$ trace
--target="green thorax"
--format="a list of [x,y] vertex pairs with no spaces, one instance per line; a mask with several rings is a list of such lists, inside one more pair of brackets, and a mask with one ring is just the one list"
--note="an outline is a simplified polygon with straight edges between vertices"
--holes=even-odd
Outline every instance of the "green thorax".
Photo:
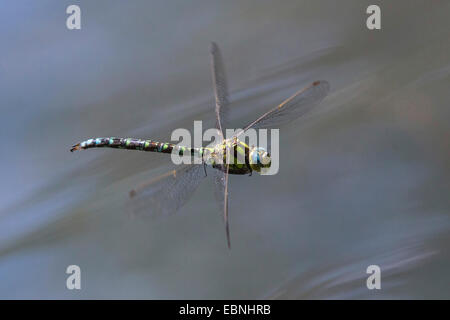
[[229,174],[248,174],[254,171],[260,172],[262,167],[270,167],[270,162],[268,165],[264,165],[256,161],[252,161],[251,155],[257,148],[251,148],[245,143],[236,138],[224,140],[221,144],[216,145],[214,148],[208,148],[208,153],[206,161],[211,164],[215,168],[221,170],[225,170],[225,164],[227,164],[227,157],[229,157]]

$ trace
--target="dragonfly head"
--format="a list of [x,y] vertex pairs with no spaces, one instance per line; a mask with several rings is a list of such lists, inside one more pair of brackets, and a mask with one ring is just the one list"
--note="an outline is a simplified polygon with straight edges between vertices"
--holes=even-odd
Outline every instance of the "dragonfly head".
[[261,168],[266,168],[270,167],[271,163],[271,160],[270,155],[264,148],[260,147],[255,147],[251,149],[250,154],[250,165],[252,169],[258,172],[259,172]]

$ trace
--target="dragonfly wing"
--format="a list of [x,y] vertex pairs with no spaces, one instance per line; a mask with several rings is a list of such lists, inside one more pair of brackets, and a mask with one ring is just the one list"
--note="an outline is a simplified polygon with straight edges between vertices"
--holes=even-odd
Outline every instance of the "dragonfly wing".
[[225,174],[222,170],[218,170],[214,169],[213,171],[212,169],[212,173],[214,184],[214,194],[215,196],[221,212],[222,212],[222,208],[224,207],[224,202],[225,182]]
[[229,221],[228,212],[228,188],[229,168],[229,164],[226,165],[225,182],[224,201],[224,220],[226,228],[227,244],[229,249],[231,248],[230,241]]
[[213,170],[213,178],[215,186],[215,194],[217,201],[219,205],[220,211],[223,216],[225,224],[227,240],[228,247],[230,248],[230,237],[228,215],[228,180],[229,172],[228,174],[229,165],[223,165],[223,168],[220,170]]
[[276,128],[292,121],[304,115],[321,102],[324,97],[328,94],[330,87],[328,81],[316,81],[308,86],[300,90],[277,106],[264,114],[246,126],[237,135],[241,134],[250,128]]
[[139,186],[130,192],[130,206],[133,214],[138,215],[144,215],[153,217],[170,215],[178,211],[188,200],[192,195],[202,180],[205,176],[203,165],[181,165],[180,167]]
[[216,127],[224,137],[226,133],[224,132],[227,127],[228,103],[228,90],[226,78],[222,59],[221,54],[219,48],[216,43],[212,42],[210,46],[211,63],[213,86],[215,98],[215,102],[216,106],[215,108],[216,114]]

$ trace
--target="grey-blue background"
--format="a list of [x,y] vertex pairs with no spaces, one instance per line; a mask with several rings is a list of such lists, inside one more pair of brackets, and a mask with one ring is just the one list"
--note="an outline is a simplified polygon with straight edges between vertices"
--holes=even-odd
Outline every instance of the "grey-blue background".
[[[362,0],[232,1],[28,1],[1,1],[0,6],[0,124],[2,177],[0,187],[0,298],[367,298],[449,298],[449,201],[450,33],[450,4],[447,0],[369,1]],[[202,119],[213,124],[213,103],[208,48],[212,39],[221,46],[230,85],[233,121],[238,127],[287,97],[303,85],[318,79],[328,80],[333,90],[309,117],[281,129],[281,162],[278,176],[230,177],[231,252],[226,247],[224,228],[212,195],[212,182],[207,178],[178,216],[160,220],[132,220],[125,214],[128,190],[171,167],[165,155],[114,150],[92,150],[70,154],[69,147],[76,142],[94,136],[127,136],[169,140],[171,131],[179,127],[192,128],[192,121]],[[380,4],[382,12],[382,31],[369,31],[365,26],[367,5]],[[67,265],[78,264],[82,271],[82,290],[68,291],[65,286]],[[69,31],[66,27],[66,6],[78,3],[82,11],[82,30]],[[365,287],[367,265],[378,264],[382,271],[382,289],[370,291]]]

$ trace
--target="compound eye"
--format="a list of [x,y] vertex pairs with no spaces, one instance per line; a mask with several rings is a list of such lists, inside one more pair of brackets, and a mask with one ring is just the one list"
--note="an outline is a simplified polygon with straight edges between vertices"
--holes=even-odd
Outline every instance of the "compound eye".
[[251,155],[252,164],[258,164],[259,160],[259,153],[257,152],[253,152]]
[[266,153],[265,152],[263,156],[262,157],[262,161],[260,162],[264,165],[266,165],[270,163],[271,161],[270,156]]

